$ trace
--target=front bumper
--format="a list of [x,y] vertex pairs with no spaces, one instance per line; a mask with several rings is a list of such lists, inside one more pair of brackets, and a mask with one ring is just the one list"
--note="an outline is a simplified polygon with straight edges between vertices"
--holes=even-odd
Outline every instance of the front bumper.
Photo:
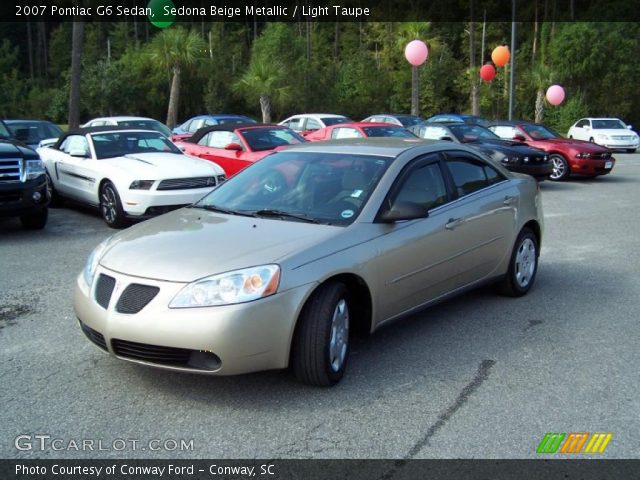
[[579,159],[575,158],[571,160],[570,164],[571,174],[574,175],[585,175],[590,176],[605,175],[610,173],[615,165],[616,159],[612,157],[606,160],[594,159]]
[[534,177],[538,179],[543,179],[549,177],[553,171],[553,163],[549,161],[542,164],[523,164],[525,163],[517,164],[513,163],[507,164],[503,164],[507,169],[513,172],[521,173],[529,175]]
[[[172,309],[168,308],[170,301],[186,284],[151,280],[125,275],[99,267],[91,290],[86,284],[81,273],[77,278],[74,296],[74,310],[87,337],[103,349],[120,359],[170,370],[219,375],[232,375],[264,370],[286,368],[289,360],[289,350],[294,328],[302,305],[312,285],[294,288],[256,301],[226,306]],[[117,305],[126,288],[133,283],[159,288],[157,295],[136,314],[119,313]],[[115,286],[105,309],[97,303],[95,290],[101,273],[115,279]]]
[[636,149],[640,147],[639,142],[630,140],[617,140],[613,139],[605,140],[600,140],[596,139],[596,143],[598,144],[614,150],[622,149],[626,150],[627,149]]
[[[0,182],[0,217],[9,217],[26,215],[37,212],[47,207],[50,201],[47,189],[47,180],[45,174],[34,179],[23,182]],[[39,200],[34,200],[34,193],[39,193]]]
[[211,187],[183,190],[169,190],[165,191],[151,190],[127,190],[122,196],[122,205],[126,215],[133,218],[139,217],[144,218],[164,213],[188,205],[195,203],[211,191],[215,187]]

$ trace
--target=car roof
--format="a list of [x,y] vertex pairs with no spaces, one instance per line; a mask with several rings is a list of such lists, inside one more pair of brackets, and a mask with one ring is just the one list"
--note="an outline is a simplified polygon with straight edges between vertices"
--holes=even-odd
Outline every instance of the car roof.
[[62,134],[54,145],[54,148],[58,148],[67,137],[75,135],[82,135],[82,136],[95,133],[119,132],[145,132],[147,133],[162,134],[154,130],[149,130],[136,128],[116,126],[96,126],[94,127],[82,127],[70,130]]
[[289,117],[287,118],[302,117],[316,117],[335,118],[348,118],[347,116],[339,114],[321,113],[305,113],[303,114],[296,114]]
[[4,122],[8,124],[15,123],[45,123],[52,124],[54,123],[48,120],[20,119],[4,119]]
[[271,128],[286,129],[287,127],[281,125],[271,124],[266,124],[247,123],[243,124],[226,124],[203,127],[197,130],[191,137],[184,140],[185,142],[196,143],[207,134],[213,131],[225,131],[232,132],[239,129],[250,129]]
[[336,124],[325,128],[331,128],[356,127],[361,127],[359,128],[368,127],[385,127],[404,128],[399,125],[383,122],[369,122],[362,121],[358,122],[351,122]]
[[399,118],[412,117],[416,118],[420,118],[420,116],[418,115],[406,114],[386,113],[380,113],[376,114],[372,114],[365,118],[369,118],[377,116],[387,116]]
[[437,142],[416,138],[403,138],[377,137],[375,138],[366,138],[334,140],[318,142],[307,142],[287,147],[285,151],[294,150],[298,151],[300,150],[311,153],[335,153],[391,157],[395,157],[406,151],[416,147],[434,144],[444,142]]
[[581,119],[596,120],[616,120],[621,121],[621,119],[620,118],[612,117],[584,117]]
[[147,120],[159,121],[152,118],[147,117],[125,116],[112,116],[108,117],[100,117],[94,118],[84,123],[89,123],[95,121],[105,120],[122,121],[134,121]]

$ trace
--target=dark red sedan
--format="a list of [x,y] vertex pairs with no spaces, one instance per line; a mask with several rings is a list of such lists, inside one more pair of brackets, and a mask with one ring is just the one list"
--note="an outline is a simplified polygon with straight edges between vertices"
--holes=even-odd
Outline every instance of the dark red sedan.
[[223,124],[199,129],[188,139],[174,143],[187,154],[215,162],[223,168],[227,176],[230,177],[247,166],[261,159],[270,153],[289,145],[301,143],[305,141],[303,137],[286,127],[276,125],[250,124],[241,125],[233,124]]
[[417,138],[415,135],[403,127],[391,124],[372,122],[353,122],[351,123],[343,123],[329,126],[310,133],[304,137],[309,141],[318,141],[336,139],[354,138],[383,137]]
[[489,128],[498,136],[505,139],[522,141],[533,147],[541,149],[548,153],[554,169],[549,179],[558,181],[567,179],[571,175],[577,175],[593,177],[610,173],[615,163],[611,150],[593,143],[579,140],[564,138],[551,129],[541,124],[519,121],[498,121],[492,123]]

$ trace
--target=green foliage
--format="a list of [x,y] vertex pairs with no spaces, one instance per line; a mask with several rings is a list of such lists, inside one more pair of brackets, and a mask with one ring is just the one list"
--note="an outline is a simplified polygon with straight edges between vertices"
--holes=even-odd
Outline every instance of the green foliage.
[[564,136],[570,127],[579,119],[589,115],[588,108],[582,95],[575,95],[567,99],[564,103],[559,106],[551,106],[547,104],[547,108],[545,111],[545,119],[544,123],[557,131]]

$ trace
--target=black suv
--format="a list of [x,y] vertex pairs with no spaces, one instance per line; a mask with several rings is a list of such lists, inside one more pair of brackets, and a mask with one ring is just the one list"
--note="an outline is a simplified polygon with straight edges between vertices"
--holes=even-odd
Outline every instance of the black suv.
[[23,227],[30,229],[42,229],[46,225],[50,198],[46,173],[44,166],[37,153],[12,138],[10,133],[5,124],[0,119],[0,217],[20,217]]

